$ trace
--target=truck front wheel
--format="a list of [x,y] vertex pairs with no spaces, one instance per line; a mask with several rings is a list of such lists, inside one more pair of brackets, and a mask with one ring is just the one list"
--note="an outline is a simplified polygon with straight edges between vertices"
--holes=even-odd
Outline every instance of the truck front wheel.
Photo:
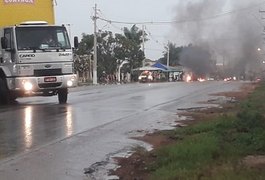
[[0,104],[5,105],[9,103],[9,92],[7,88],[7,86],[5,82],[1,77],[0,80]]
[[67,102],[68,94],[68,89],[66,88],[61,88],[63,89],[59,89],[58,92],[58,98],[59,104],[65,104]]

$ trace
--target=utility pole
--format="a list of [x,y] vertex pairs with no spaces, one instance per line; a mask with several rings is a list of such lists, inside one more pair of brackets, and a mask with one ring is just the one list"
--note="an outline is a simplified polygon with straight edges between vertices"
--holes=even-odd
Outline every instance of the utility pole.
[[169,45],[170,47],[169,42],[168,40],[167,51],[167,67],[169,67],[169,61],[170,55],[169,57],[170,49]]
[[94,13],[95,13],[93,17],[94,25],[94,54],[93,58],[94,56],[93,61],[93,85],[96,85],[97,83],[97,18],[98,20],[97,13],[97,4],[95,4]]
[[[142,25],[142,42],[143,46],[142,44],[142,50],[144,54],[145,57],[145,25]],[[144,57],[142,66],[144,67],[145,65],[145,59]]]
[[[263,79],[264,81],[265,77],[265,68],[264,64],[265,66],[265,61],[262,61],[261,64],[261,73],[260,71],[261,76]],[[263,35],[262,40],[263,38],[263,45],[265,43],[265,39],[264,34],[265,30],[265,26],[263,26],[263,22],[261,22],[261,24],[263,27]],[[264,20],[265,19],[263,15],[265,12],[264,10],[260,10],[258,11],[262,14],[261,19]],[[261,50],[261,48],[258,48],[259,53],[260,53],[261,58],[264,58],[264,55],[261,53],[259,52],[263,49],[265,48],[263,46]]]

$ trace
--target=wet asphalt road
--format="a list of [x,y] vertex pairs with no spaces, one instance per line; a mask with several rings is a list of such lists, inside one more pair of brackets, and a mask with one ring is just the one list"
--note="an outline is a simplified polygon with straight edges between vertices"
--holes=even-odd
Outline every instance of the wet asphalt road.
[[[203,106],[195,102],[205,101],[211,97],[207,96],[212,93],[236,90],[244,83],[240,82],[211,82],[201,83],[197,82],[191,83],[178,82],[174,83],[137,84],[79,87],[71,90],[69,97],[68,104],[64,105],[59,105],[57,101],[57,97],[35,97],[18,99],[18,103],[14,105],[0,108],[0,179],[7,180],[35,180],[60,179],[58,180],[91,179],[106,179],[105,173],[112,156],[126,152],[136,145],[146,145],[142,142],[127,138],[157,129],[167,129],[171,127],[175,124],[177,108],[187,108],[197,106]],[[84,171],[91,173],[88,176]]]

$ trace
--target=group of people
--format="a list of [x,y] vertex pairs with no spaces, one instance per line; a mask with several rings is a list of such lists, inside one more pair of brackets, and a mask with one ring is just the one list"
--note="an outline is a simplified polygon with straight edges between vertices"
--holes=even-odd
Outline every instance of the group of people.
[[[119,80],[116,74],[107,74],[104,72],[103,72],[101,77],[99,78],[99,82],[103,84],[110,84],[123,83],[127,83],[131,81],[130,73],[121,73],[121,76]],[[120,79],[120,83],[119,81]]]
[[115,74],[107,74],[103,72],[103,73],[99,80],[101,82],[99,83],[106,84],[113,84],[117,82],[117,79]]

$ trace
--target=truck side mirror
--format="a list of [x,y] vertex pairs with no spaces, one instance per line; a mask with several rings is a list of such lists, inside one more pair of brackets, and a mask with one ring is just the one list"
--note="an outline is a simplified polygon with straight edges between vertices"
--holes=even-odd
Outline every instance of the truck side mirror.
[[77,49],[79,44],[78,39],[78,37],[76,35],[74,38],[74,48],[76,48]]
[[6,37],[2,37],[1,39],[1,43],[2,49],[7,49],[8,41]]

